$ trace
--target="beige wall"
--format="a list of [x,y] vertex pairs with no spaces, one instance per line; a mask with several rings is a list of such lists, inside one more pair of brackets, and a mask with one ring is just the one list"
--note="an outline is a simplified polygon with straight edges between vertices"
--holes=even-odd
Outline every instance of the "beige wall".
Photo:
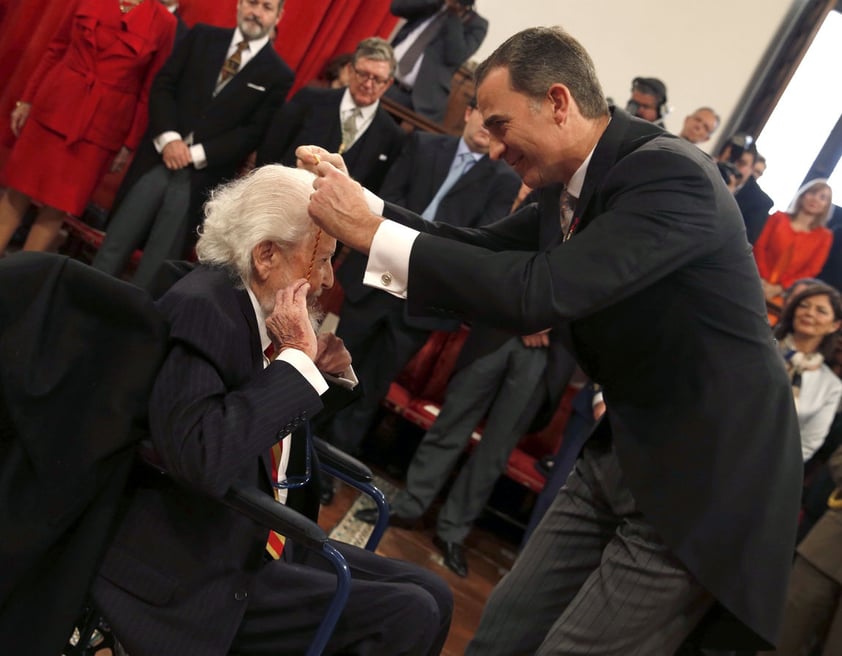
[[507,37],[524,28],[537,25],[560,25],[582,42],[593,58],[606,95],[623,107],[628,98],[631,80],[636,76],[659,77],[667,86],[669,103],[674,109],[666,119],[667,128],[675,132],[680,130],[684,117],[698,106],[708,105],[716,109],[725,124],[794,0],[709,0],[705,2],[683,0],[476,0],[476,9],[490,21],[489,34],[473,59],[481,60]]

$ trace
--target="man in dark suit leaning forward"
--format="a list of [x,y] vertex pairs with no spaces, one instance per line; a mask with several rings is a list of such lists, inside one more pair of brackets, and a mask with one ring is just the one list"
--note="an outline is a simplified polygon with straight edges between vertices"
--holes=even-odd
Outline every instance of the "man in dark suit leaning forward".
[[[305,211],[314,176],[304,171],[271,165],[216,191],[206,207],[206,221],[197,248],[200,265],[174,285],[158,303],[170,326],[170,350],[155,382],[149,406],[150,434],[156,450],[174,482],[160,477],[137,489],[100,568],[92,593],[129,652],[137,656],[164,654],[304,654],[335,587],[336,578],[322,558],[299,551],[259,526],[208,498],[221,497],[236,479],[259,487],[315,520],[318,511],[317,482],[305,482],[310,445],[304,425],[319,410],[330,379],[351,379],[349,354],[336,336],[316,337],[307,308],[333,281],[331,262],[336,240],[317,230]],[[353,580],[349,600],[325,653],[438,655],[448,633],[453,598],[445,583],[435,575],[409,563],[387,559],[349,545],[335,543],[350,565]]]
[[[547,369],[552,373],[561,344],[568,348],[588,376],[603,387],[607,411],[585,445],[573,471],[510,572],[491,595],[468,655],[528,654],[672,654],[690,633],[694,643],[721,649],[772,644],[777,638],[794,544],[801,480],[799,434],[788,379],[769,332],[761,287],[738,208],[712,162],[694,146],[606,104],[591,59],[579,43],[559,28],[532,28],[507,39],[476,71],[478,105],[491,136],[490,156],[507,160],[531,188],[563,182],[575,209],[564,239],[548,250],[538,250],[541,234],[560,219],[530,206],[495,224],[472,231],[414,219],[414,229],[380,218],[410,214],[372,197],[368,204],[357,185],[332,165],[341,158],[301,149],[302,161],[320,171],[309,211],[328,233],[370,256],[366,282],[405,295],[411,312],[437,311],[497,325],[522,335],[551,327]],[[548,389],[551,402],[563,390]]]
[[181,259],[192,231],[201,223],[201,208],[210,190],[223,181],[234,177],[250,152],[256,149],[276,109],[281,106],[295,76],[273,49],[269,36],[281,17],[283,0],[238,0],[236,30],[197,24],[176,47],[154,82],[149,99],[149,129],[119,192],[103,244],[92,265],[115,276],[122,272],[136,248],[144,247],[144,256],[134,276],[135,283],[148,289],[165,259]]

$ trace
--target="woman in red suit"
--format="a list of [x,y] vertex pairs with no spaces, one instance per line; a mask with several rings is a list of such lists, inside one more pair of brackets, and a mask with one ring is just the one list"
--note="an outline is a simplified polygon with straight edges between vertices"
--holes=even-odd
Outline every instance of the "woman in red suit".
[[833,239],[832,232],[825,227],[832,211],[832,190],[825,179],[814,179],[805,184],[800,190],[788,212],[777,212],[769,217],[754,247],[754,253],[766,298],[771,301],[779,296],[798,279],[816,277],[826,261]]
[[47,250],[54,241],[66,213],[80,216],[105,170],[120,171],[143,136],[147,122],[147,97],[153,78],[170,53],[176,28],[176,20],[158,0],[76,0],[75,5],[44,54],[11,118],[11,129],[18,138],[6,164],[4,175],[8,189],[0,200],[0,255],[4,251],[32,201],[38,202],[40,209],[24,246],[24,250]]

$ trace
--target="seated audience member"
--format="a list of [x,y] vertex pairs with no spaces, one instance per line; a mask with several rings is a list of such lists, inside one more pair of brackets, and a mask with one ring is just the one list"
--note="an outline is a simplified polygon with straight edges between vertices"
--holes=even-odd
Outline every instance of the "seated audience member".
[[637,77],[632,82],[631,96],[627,102],[626,111],[635,116],[660,126],[664,127],[663,119],[668,111],[666,86],[660,79]]
[[[516,196],[520,182],[514,171],[504,162],[491,160],[488,155],[489,138],[479,111],[470,105],[465,111],[465,125],[461,138],[449,135],[436,135],[419,131],[413,133],[388,175],[381,190],[381,197],[420,214],[427,219],[465,227],[479,227],[506,215]],[[367,257],[353,251],[336,272],[345,292],[337,334],[344,340],[355,361],[365,395],[339,413],[323,436],[341,449],[356,452],[375,418],[381,401],[388,391],[390,383],[423,345],[433,330],[455,330],[460,323],[449,318],[410,316],[402,300],[373,289],[362,283]]]
[[237,28],[227,29],[201,24],[194,26],[177,47],[155,80],[150,96],[150,123],[147,135],[121,186],[104,241],[93,262],[94,267],[116,276],[122,273],[136,247],[145,251],[134,277],[135,284],[148,289],[165,259],[181,259],[196,227],[201,223],[201,208],[210,190],[224,180],[233,179],[244,160],[257,146],[275,109],[281,104],[295,77],[269,43],[269,33],[280,19],[283,0],[270,0],[260,3],[249,0],[237,0]]
[[720,124],[720,118],[711,107],[700,107],[691,114],[685,117],[681,132],[679,134],[680,137],[697,145],[708,141]]
[[[511,338],[498,349],[473,361],[455,373],[448,387],[441,411],[415,452],[407,474],[406,485],[391,501],[390,524],[405,528],[414,526],[431,505],[446,483],[477,426],[486,417],[481,439],[456,478],[438,515],[434,543],[442,552],[446,566],[462,578],[468,575],[468,569],[463,544],[473,524],[487,503],[497,480],[504,471],[510,454],[530,426],[543,399],[536,389],[543,384],[549,340],[545,332],[518,338]],[[369,523],[377,521],[377,508],[359,510],[355,517]],[[571,357],[569,375],[575,367]]]
[[[340,340],[329,334],[316,338],[309,309],[333,281],[331,261],[336,241],[316,228],[306,211],[314,176],[302,170],[270,165],[214,191],[196,249],[200,264],[172,287],[157,304],[170,326],[170,348],[152,390],[149,406],[150,438],[170,477],[156,477],[135,490],[94,582],[92,595],[130,654],[304,654],[336,586],[335,575],[324,559],[306,552],[209,498],[220,498],[235,480],[253,485],[316,520],[318,468],[310,466],[308,419],[321,410],[328,379],[350,378],[350,357]],[[327,654],[438,654],[449,630],[452,595],[440,578],[412,564],[388,559],[345,544],[335,543],[350,565],[353,581],[347,605],[327,648]]]
[[360,41],[352,56],[350,81],[347,88],[325,89],[308,87],[300,90],[275,115],[263,142],[257,152],[257,164],[279,163],[294,167],[296,162],[295,149],[303,144],[316,144],[328,150],[342,153],[350,175],[369,189],[378,191],[389,168],[397,157],[406,136],[393,119],[380,105],[380,99],[392,82],[395,66],[394,53],[387,42],[377,36]]
[[159,0],[176,19],[177,22],[174,43],[176,44],[186,35],[189,30],[189,28],[183,19],[179,10],[179,4],[178,0]]
[[824,656],[838,656],[842,647],[842,446],[830,456],[829,467],[837,488],[827,501],[829,508],[798,547],[790,579],[781,636],[776,651],[762,652],[779,656],[800,656],[804,654],[820,654]]
[[477,51],[488,32],[488,21],[474,11],[474,0],[392,0],[390,9],[393,14],[406,20],[392,41],[397,61],[396,83],[387,92],[391,99],[433,121],[440,122],[444,119],[448,103],[452,77],[459,67]]
[[773,201],[759,186],[753,174],[753,169],[757,154],[756,148],[750,135],[742,134],[734,134],[720,150],[716,159],[721,173],[738,204],[746,229],[747,238],[750,244],[754,244],[766,224]]
[[754,253],[766,298],[770,300],[780,297],[784,289],[791,286],[797,279],[817,276],[827,260],[833,239],[833,234],[825,225],[832,209],[832,192],[825,179],[815,179],[802,186],[787,212],[779,211],[769,217],[754,246]]
[[80,216],[104,173],[121,171],[140,141],[147,124],[147,99],[153,78],[170,53],[176,29],[176,20],[161,3],[136,0],[98,2],[76,0],[41,58],[11,116],[11,130],[17,138],[3,172],[8,187],[0,199],[0,252],[1,256],[33,201],[40,205],[23,250],[49,250],[56,239],[66,214]]
[[786,368],[791,380],[801,437],[802,455],[805,462],[822,446],[837,412],[842,394],[842,382],[825,362],[830,360],[835,349],[839,329],[842,324],[842,297],[836,289],[822,283],[808,285],[788,300],[774,332],[786,364]]

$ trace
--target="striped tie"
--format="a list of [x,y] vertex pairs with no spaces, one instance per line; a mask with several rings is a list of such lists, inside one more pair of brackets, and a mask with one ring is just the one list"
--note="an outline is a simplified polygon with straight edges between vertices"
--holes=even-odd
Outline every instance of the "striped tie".
[[220,72],[215,91],[217,94],[238,71],[242,62],[242,52],[250,46],[248,40],[243,40],[236,46],[236,50],[225,61]]
[[[266,545],[266,550],[271,557],[276,560],[280,558],[284,548],[285,540],[284,536],[274,531],[270,531]],[[283,449],[282,442],[280,441],[271,447],[271,467],[273,483],[278,484],[278,469],[280,465]],[[277,486],[273,486],[273,491],[276,501],[280,502],[280,490]]]

